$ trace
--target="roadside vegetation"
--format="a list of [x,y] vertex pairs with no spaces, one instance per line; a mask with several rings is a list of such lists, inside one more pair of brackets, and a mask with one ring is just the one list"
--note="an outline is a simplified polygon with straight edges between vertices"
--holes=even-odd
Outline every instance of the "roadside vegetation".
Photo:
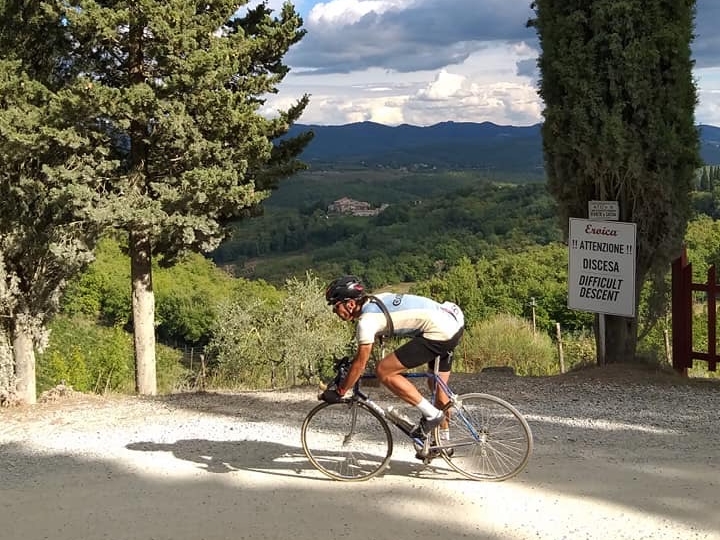
[[[308,268],[277,283],[235,276],[205,257],[190,253],[169,269],[156,260],[154,271],[157,302],[158,388],[160,392],[220,388],[255,389],[317,383],[330,373],[332,358],[351,353],[351,326],[338,321],[323,302],[323,287],[331,274]],[[428,266],[433,269],[425,279],[393,281],[385,277],[377,288],[413,292],[458,302],[467,314],[467,333],[456,353],[456,371],[477,372],[488,366],[511,366],[518,375],[540,376],[560,374],[561,360],[565,371],[595,363],[595,344],[592,330],[593,314],[567,310],[567,247],[557,241],[524,244],[523,250],[509,240],[497,240],[479,255],[468,256],[453,242],[460,255],[446,267],[433,258]],[[94,392],[133,392],[134,382],[128,259],[123,253],[123,237],[105,237],[98,245],[95,260],[84,273],[71,281],[61,302],[61,315],[51,323],[48,345],[38,356],[38,393],[64,382],[79,390]],[[638,348],[638,359],[658,365],[667,365],[666,335],[671,325],[669,299],[665,291],[659,316],[649,314],[650,291],[645,291],[639,312],[643,335]],[[700,212],[689,224],[686,243],[697,281],[703,280],[709,265],[720,263],[720,222]],[[481,224],[491,222],[494,215],[510,215],[510,211],[478,197],[475,220]],[[699,298],[694,340],[700,351],[707,343],[706,316]],[[334,271],[355,271],[365,277],[365,269],[350,250],[347,254],[355,266],[339,266]],[[554,230],[548,217],[527,215],[527,223],[547,221],[547,231]],[[707,376],[706,365],[700,362],[690,375]],[[364,219],[364,227],[373,228],[373,219]],[[469,222],[457,222],[462,227],[473,227]],[[493,214],[483,215],[482,206]],[[518,203],[512,197],[506,204]],[[556,335],[560,324],[561,340]]]
[[[64,381],[92,391],[127,390],[150,396],[160,389],[227,387],[275,387],[313,382],[327,371],[330,356],[346,351],[349,336],[319,300],[325,280],[340,273],[356,273],[373,289],[403,283],[404,289],[458,302],[467,313],[468,333],[461,364],[474,371],[494,361],[512,365],[519,374],[554,374],[564,344],[569,368],[587,358],[585,341],[598,317],[567,310],[565,229],[568,217],[585,216],[588,200],[618,200],[621,221],[637,223],[635,290],[641,292],[636,318],[607,315],[605,349],[610,362],[659,361],[667,357],[669,264],[687,242],[700,270],[717,259],[716,238],[706,230],[719,214],[717,169],[701,169],[700,132],[693,122],[697,93],[692,72],[694,2],[616,2],[568,0],[570,8],[558,10],[554,0],[535,0],[529,26],[536,30],[541,45],[539,94],[544,102],[541,157],[538,137],[487,147],[499,161],[476,162],[481,143],[465,134],[460,144],[438,135],[417,148],[433,160],[421,163],[374,137],[383,155],[342,172],[340,167],[297,175],[308,167],[302,155],[315,135],[296,125],[311,97],[303,96],[270,119],[260,113],[267,95],[276,91],[289,70],[282,57],[307,33],[291,2],[274,12],[263,2],[239,14],[235,2],[212,2],[199,11],[189,2],[135,2],[117,10],[90,0],[82,3],[2,3],[0,11],[1,165],[0,170],[0,403],[9,391],[31,404],[44,386]],[[383,211],[372,217],[330,215],[326,205],[342,195],[358,198]],[[700,227],[687,227],[701,214],[707,216]],[[390,131],[376,125],[362,125],[376,133]],[[212,262],[197,254],[213,251]],[[235,234],[224,242],[230,224]]]

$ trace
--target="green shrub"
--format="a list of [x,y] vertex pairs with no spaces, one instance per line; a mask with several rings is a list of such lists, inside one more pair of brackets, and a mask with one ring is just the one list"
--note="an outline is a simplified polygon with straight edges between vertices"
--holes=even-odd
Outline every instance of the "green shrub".
[[708,362],[699,360],[693,360],[693,366],[688,371],[688,377],[699,378],[720,379],[720,367],[717,367],[715,372],[710,371],[708,368]]
[[592,365],[596,365],[597,359],[595,340],[593,332],[589,330],[562,334],[563,363],[566,372],[579,367]]
[[475,324],[468,328],[458,350],[461,361],[458,370],[477,372],[486,367],[499,366],[511,366],[516,374],[536,376],[553,374],[559,372],[555,349],[551,339],[545,333],[534,333],[531,324],[524,320],[510,315],[498,315]]
[[156,350],[157,385],[159,394],[166,394],[185,389],[188,387],[191,377],[191,372],[182,364],[182,352],[178,350],[164,345],[158,344]]
[[69,317],[59,316],[51,323],[49,343],[45,350],[37,356],[38,391],[44,391],[63,382],[80,391],[100,392],[109,390],[116,391],[126,391],[134,386],[132,382],[132,344],[130,339],[121,329],[98,326],[94,322],[77,317]]
[[[38,392],[44,391],[64,382],[79,391],[102,393],[108,391],[132,393],[135,387],[133,349],[132,336],[120,328],[100,326],[91,321],[82,318],[59,316],[50,325],[51,332],[48,345],[44,351],[37,355],[37,376]],[[174,390],[181,386],[187,374],[180,362],[181,353],[160,344],[157,348],[157,362],[158,392],[165,393]]]
[[669,331],[667,324],[661,321],[652,328],[638,343],[636,357],[643,362],[659,366],[668,366],[672,363],[668,359],[668,353],[666,350],[665,335],[665,331]]

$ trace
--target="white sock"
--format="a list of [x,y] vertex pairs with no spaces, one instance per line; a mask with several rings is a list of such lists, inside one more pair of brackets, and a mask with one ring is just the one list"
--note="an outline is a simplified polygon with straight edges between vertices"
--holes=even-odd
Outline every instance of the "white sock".
[[434,419],[442,415],[442,412],[431,404],[426,398],[422,398],[420,402],[416,406],[421,412],[425,418],[429,420]]

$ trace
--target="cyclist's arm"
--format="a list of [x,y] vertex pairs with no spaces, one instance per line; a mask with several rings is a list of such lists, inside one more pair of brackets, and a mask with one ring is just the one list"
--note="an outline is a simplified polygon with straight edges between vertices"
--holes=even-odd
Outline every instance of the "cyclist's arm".
[[363,375],[373,347],[373,343],[361,344],[359,345],[349,371],[343,382],[340,385],[338,389],[339,394],[342,395],[354,386],[354,385],[360,378]]

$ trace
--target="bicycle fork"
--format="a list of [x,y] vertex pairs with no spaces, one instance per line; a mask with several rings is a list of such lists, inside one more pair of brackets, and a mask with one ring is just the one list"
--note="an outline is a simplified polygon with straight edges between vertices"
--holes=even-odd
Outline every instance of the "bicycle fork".
[[347,434],[343,438],[343,445],[347,445],[350,441],[355,433],[355,429],[357,421],[357,407],[358,407],[356,402],[352,402],[348,405],[351,409],[351,420],[349,430]]

